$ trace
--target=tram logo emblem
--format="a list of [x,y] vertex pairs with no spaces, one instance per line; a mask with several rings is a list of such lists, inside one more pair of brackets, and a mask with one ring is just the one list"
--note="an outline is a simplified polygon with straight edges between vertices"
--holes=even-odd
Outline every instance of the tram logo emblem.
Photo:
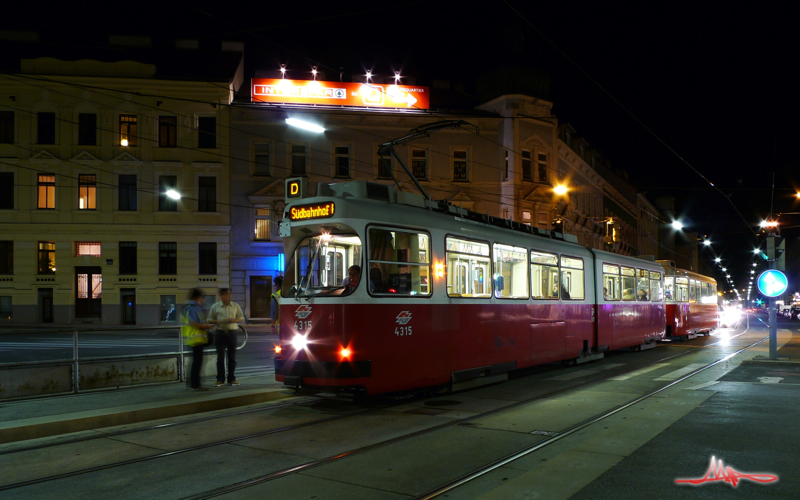
[[302,305],[297,308],[297,309],[295,313],[295,316],[300,319],[304,319],[310,315],[312,311],[312,307],[309,305]]
[[396,318],[396,323],[400,324],[401,325],[406,325],[412,318],[412,314],[408,311],[401,311]]
[[690,484],[694,486],[710,482],[724,482],[735,488],[741,480],[746,480],[762,483],[768,483],[778,481],[778,476],[767,473],[744,473],[737,471],[731,467],[724,465],[722,459],[717,460],[712,455],[709,467],[704,477],[693,479],[676,479],[675,484]]

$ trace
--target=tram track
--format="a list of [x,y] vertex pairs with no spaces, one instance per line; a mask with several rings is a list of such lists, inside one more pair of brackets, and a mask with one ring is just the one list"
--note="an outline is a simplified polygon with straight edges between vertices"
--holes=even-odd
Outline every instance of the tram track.
[[[438,431],[446,428],[464,424],[477,419],[496,414],[527,404],[544,399],[585,386],[606,381],[611,378],[641,369],[641,365],[622,370],[611,372],[606,377],[584,381],[499,408],[448,422],[432,427],[386,440],[338,454],[253,478],[198,494],[185,497],[181,500],[200,500],[213,498],[257,485],[328,464],[347,458]],[[765,340],[766,337],[746,347],[713,363],[695,370],[673,382],[659,389],[609,411],[609,415],[601,417],[605,418],[668,388],[736,355]],[[653,361],[643,366],[654,365],[695,352],[688,351],[668,356]],[[593,417],[568,429],[571,434],[601,419]],[[562,430],[558,435],[544,442],[555,442],[562,432],[567,432]],[[748,332],[745,331],[728,339],[736,338]],[[708,345],[714,345],[720,342],[716,342]]]
[[[638,365],[619,370],[609,370],[606,376],[573,383],[568,386],[515,402],[510,405],[460,419],[456,419],[439,425],[368,445],[286,469],[275,471],[253,478],[188,497],[192,499],[210,498],[313,468],[429,433],[457,425],[561,394],[578,388],[605,381],[609,378],[641,369],[643,365]],[[246,440],[332,422],[391,408],[409,402],[405,401],[374,407],[342,415],[336,415],[295,425],[281,427],[264,431],[211,442],[199,445],[111,463],[0,486],[0,492],[91,473],[164,458]],[[325,400],[325,397],[315,399],[207,417],[119,431],[100,435],[77,438],[66,442],[62,441],[4,452],[0,455],[11,455],[22,452],[104,438],[109,438],[201,422],[286,407],[308,405]],[[677,358],[697,351],[688,349],[687,351],[658,358],[644,365],[648,366]],[[701,368],[676,381],[680,381],[706,369]],[[730,338],[742,336],[745,332]]]

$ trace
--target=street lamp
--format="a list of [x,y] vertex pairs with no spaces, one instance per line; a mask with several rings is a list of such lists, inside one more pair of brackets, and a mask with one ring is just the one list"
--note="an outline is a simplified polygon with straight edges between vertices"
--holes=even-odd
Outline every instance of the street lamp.
[[305,130],[316,133],[322,133],[326,129],[319,125],[313,123],[298,119],[292,118],[286,118],[285,122],[289,125]]
[[671,225],[672,227],[677,230],[681,230],[684,226],[680,221],[676,220],[671,223]]

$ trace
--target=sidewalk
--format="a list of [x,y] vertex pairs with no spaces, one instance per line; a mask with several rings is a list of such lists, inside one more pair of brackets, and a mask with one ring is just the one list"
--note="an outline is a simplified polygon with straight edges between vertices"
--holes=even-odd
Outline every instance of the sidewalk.
[[266,377],[257,381],[241,380],[241,386],[213,387],[215,377],[208,377],[202,383],[210,390],[201,392],[188,390],[184,382],[111,390],[96,391],[70,395],[13,401],[0,405],[0,444],[39,438],[106,427],[128,424],[262,403],[292,397],[294,392]]

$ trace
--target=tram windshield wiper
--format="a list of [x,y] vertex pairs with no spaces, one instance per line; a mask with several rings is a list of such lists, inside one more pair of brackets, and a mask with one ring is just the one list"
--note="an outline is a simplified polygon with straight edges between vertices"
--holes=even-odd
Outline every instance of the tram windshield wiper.
[[305,292],[310,285],[311,276],[317,256],[322,244],[322,237],[316,237],[309,241],[309,248],[316,239],[316,247],[312,253],[311,258],[310,256],[306,271],[301,279],[296,297],[299,299],[305,297]]

